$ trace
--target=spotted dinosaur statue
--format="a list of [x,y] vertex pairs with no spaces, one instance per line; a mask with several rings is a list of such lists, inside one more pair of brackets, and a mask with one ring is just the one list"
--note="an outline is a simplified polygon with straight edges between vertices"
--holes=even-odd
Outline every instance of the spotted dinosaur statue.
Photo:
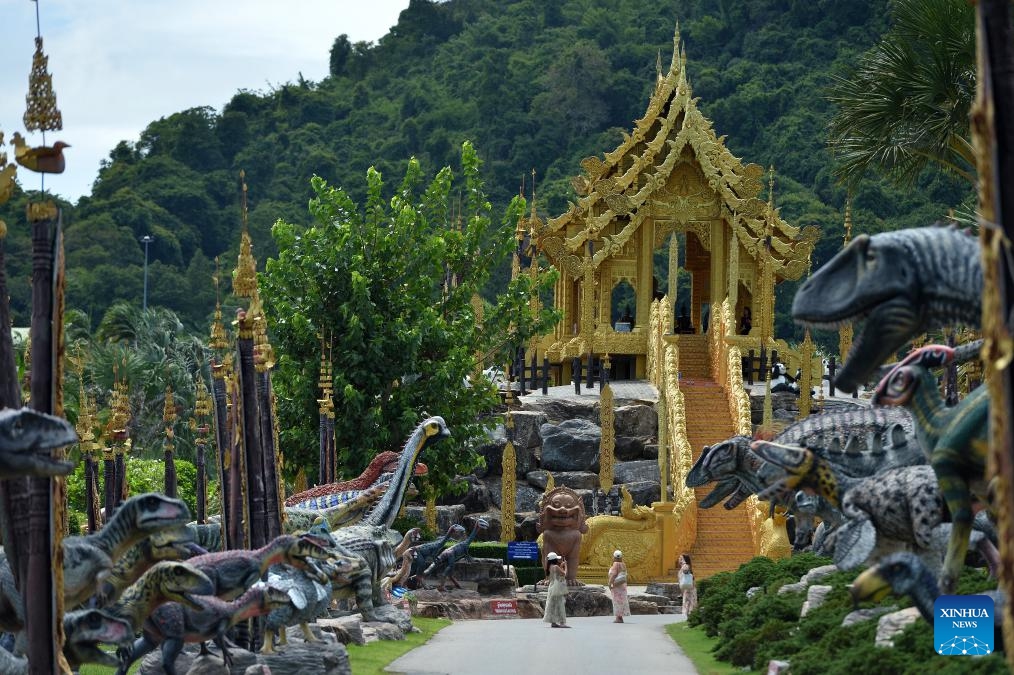
[[63,538],[64,566],[64,594],[66,606],[72,608],[82,605],[95,591],[95,580],[112,570],[112,561],[120,558],[133,546],[151,533],[164,528],[185,524],[190,518],[189,509],[182,500],[170,498],[157,493],[147,493],[134,496],[124,501],[109,520],[98,532],[83,536],[72,536]]
[[73,470],[76,463],[52,458],[46,451],[79,442],[74,428],[67,420],[25,407],[20,409],[0,408],[0,479],[28,476],[44,477],[66,475]]
[[953,524],[951,538],[940,579],[940,587],[943,593],[952,593],[963,566],[974,516],[973,503],[977,500],[981,506],[989,506],[988,487],[985,477],[988,452],[989,401],[987,387],[979,387],[953,407],[946,406],[937,387],[935,374],[929,369],[945,365],[953,359],[954,351],[949,347],[933,345],[914,350],[878,384],[873,397],[873,403],[907,407],[918,422],[917,433],[928,452]]
[[163,604],[144,622],[142,636],[134,642],[129,654],[122,659],[116,675],[125,675],[133,663],[160,645],[162,654],[162,667],[167,675],[176,675],[175,661],[182,651],[184,643],[202,643],[211,640],[220,648],[226,669],[233,663],[227,645],[225,634],[228,629],[245,620],[264,615],[286,604],[290,598],[286,592],[269,584],[256,583],[233,601],[225,601],[213,596],[203,596],[193,598],[200,609],[192,608],[176,602]]
[[[787,490],[809,489],[817,493],[842,512],[845,520],[835,531],[833,557],[839,569],[852,569],[879,557],[898,544],[910,546],[934,567],[938,567],[943,552],[935,544],[934,533],[939,527],[953,532],[952,525],[945,523],[944,499],[932,467],[923,465],[888,469],[866,478],[855,478],[846,474],[840,466],[819,456],[812,450],[757,440],[754,445],[755,452],[769,464],[782,468],[781,478],[772,482],[758,497],[765,498],[771,493]],[[980,534],[975,540],[994,574],[999,567],[999,553],[990,541]]]
[[983,276],[978,238],[953,227],[925,227],[859,236],[802,284],[794,297],[792,315],[796,321],[816,328],[835,328],[847,322],[865,319],[865,324],[856,337],[843,367],[836,373],[835,386],[846,392],[853,392],[883,363],[913,338],[928,331],[960,324],[977,328],[981,323]]
[[423,572],[421,576],[439,576],[438,590],[443,591],[449,579],[456,589],[461,587],[453,575],[454,569],[458,562],[469,557],[469,547],[481,531],[488,529],[489,524],[484,518],[477,518],[468,537],[441,551],[434,560]]
[[266,653],[273,653],[275,635],[293,625],[299,623],[306,642],[319,642],[307,625],[325,612],[331,599],[331,589],[329,579],[317,579],[301,570],[279,569],[269,574],[268,582],[285,593],[285,601],[281,603],[268,614],[264,623],[265,635],[261,652]]
[[184,526],[177,526],[155,532],[133,546],[114,562],[112,570],[100,583],[95,595],[97,603],[100,607],[116,601],[122,591],[137,580],[146,571],[159,561],[178,561],[209,552],[194,542],[193,531]]
[[[357,478],[317,486],[292,495],[285,500],[285,506],[296,506],[302,508],[325,508],[336,504],[319,507],[300,505],[312,500],[347,492],[365,490],[381,481],[385,475],[389,481],[391,475],[396,471],[400,457],[400,453],[392,451],[384,451],[375,456],[363,472]],[[427,471],[426,465],[418,462],[414,470],[416,476],[426,475]]]
[[451,435],[442,417],[436,416],[427,419],[417,426],[405,444],[398,466],[383,497],[364,517],[360,524],[343,527],[332,533],[337,543],[336,550],[343,556],[361,558],[365,564],[363,571],[352,576],[349,583],[354,589],[358,608],[366,620],[377,620],[395,623],[406,629],[410,629],[410,620],[402,611],[392,607],[382,593],[381,581],[396,564],[394,549],[404,537],[392,527],[420,454],[425,448]]

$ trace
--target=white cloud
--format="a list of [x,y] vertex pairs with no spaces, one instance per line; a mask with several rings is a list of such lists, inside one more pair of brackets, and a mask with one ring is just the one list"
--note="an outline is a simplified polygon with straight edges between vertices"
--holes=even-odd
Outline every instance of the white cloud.
[[[47,134],[47,145],[57,138],[71,144],[65,174],[47,177],[46,188],[72,200],[90,191],[101,161],[120,140],[135,141],[147,123],[188,108],[208,105],[219,111],[238,89],[261,90],[302,77],[315,81],[327,76],[329,51],[337,35],[346,33],[352,41],[376,41],[392,27],[409,0],[298,0],[288,3],[263,0],[41,0],[39,7],[44,47],[64,124],[63,130]],[[22,120],[34,48],[36,3],[28,0],[0,0],[0,129],[9,139],[14,130],[24,132]],[[21,183],[33,187],[39,176],[20,170]],[[42,144],[38,133],[27,136],[31,144]]]

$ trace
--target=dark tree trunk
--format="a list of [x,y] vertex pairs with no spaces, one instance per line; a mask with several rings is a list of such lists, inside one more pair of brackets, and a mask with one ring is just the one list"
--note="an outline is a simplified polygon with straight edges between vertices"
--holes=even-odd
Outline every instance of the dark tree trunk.
[[206,520],[207,480],[206,460],[205,456],[206,452],[206,443],[202,440],[196,444],[196,502],[197,512],[196,516],[198,524],[204,524]]
[[177,498],[177,473],[175,463],[174,452],[167,448],[164,452],[164,494],[169,497],[173,498]]
[[229,383],[230,387],[229,396],[232,404],[229,409],[230,449],[229,484],[230,488],[230,511],[231,517],[229,535],[229,548],[234,549],[242,549],[246,546],[245,521],[248,516],[244,502],[245,491],[244,486],[243,427],[240,421],[241,409],[241,397],[237,391],[238,384],[234,381]]
[[[25,578],[22,571],[26,558],[24,547],[24,539],[15,535],[19,506],[25,507],[25,501],[12,499],[16,495],[23,497],[27,489],[25,478],[0,481],[0,534],[3,538],[3,543],[18,590],[22,590]],[[21,408],[21,394],[12,337],[10,330],[0,330],[0,408]],[[9,293],[7,287],[5,261],[5,238],[0,237],[0,326],[6,327],[12,325],[9,308]]]
[[329,469],[330,465],[330,446],[327,431],[327,423],[326,415],[321,413],[319,417],[320,450],[319,461],[318,485],[324,485],[332,482]]
[[97,514],[95,510],[97,467],[95,462],[90,454],[84,455],[85,469],[86,497],[86,508],[88,532],[93,533],[97,531],[98,527]]
[[249,519],[250,548],[255,549],[264,546],[267,542],[267,527],[264,473],[264,448],[261,437],[256,374],[254,362],[252,326],[244,330],[244,323],[252,323],[252,318],[240,320],[240,335],[237,341],[238,357],[238,369],[241,405],[241,420],[243,427],[243,443],[246,466],[246,483]]
[[225,377],[225,366],[213,362],[212,367],[212,394],[214,407],[216,443],[217,447],[216,458],[216,465],[218,469],[222,511],[221,528],[223,540],[223,549],[233,548],[228,538],[228,533],[234,519],[231,504],[230,468],[227,456],[231,443],[231,439],[228,432],[227,403],[227,397]]
[[[57,584],[54,575],[53,542],[55,534],[53,524],[53,478],[29,478],[29,509],[28,566],[24,593],[29,673],[47,675],[59,672],[57,652],[60,647],[57,637],[59,631],[56,601]],[[59,222],[44,218],[32,222],[33,266],[32,320],[30,332],[34,359],[31,376],[31,407],[42,412],[54,413],[54,359],[59,336],[54,334],[54,324],[59,331],[59,317],[54,317],[54,292],[53,235],[59,232]]]
[[103,463],[104,481],[104,498],[103,505],[105,512],[105,522],[110,519],[116,507],[116,466],[115,459],[111,451],[107,450],[104,455]]
[[[114,501],[114,507],[118,507],[125,498],[126,485],[125,472],[125,448],[119,448],[115,454],[115,478]],[[111,515],[107,511],[107,520]]]
[[277,464],[277,455],[274,436],[274,412],[272,404],[272,392],[270,372],[265,370],[257,374],[259,382],[258,394],[260,399],[259,405],[261,438],[264,449],[264,476],[267,529],[267,540],[270,541],[281,534],[281,516],[280,505],[281,501],[280,468]]

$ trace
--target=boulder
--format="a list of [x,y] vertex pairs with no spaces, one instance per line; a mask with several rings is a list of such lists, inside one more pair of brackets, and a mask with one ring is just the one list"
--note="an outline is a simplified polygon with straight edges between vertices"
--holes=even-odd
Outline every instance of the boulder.
[[659,482],[655,481],[640,481],[624,484],[633,499],[634,504],[650,506],[654,502],[660,501],[660,497],[661,487]]
[[362,624],[364,634],[368,636],[370,632],[375,633],[376,639],[397,641],[396,640],[405,640],[405,634],[398,626],[385,622],[379,622],[369,621]]
[[537,540],[539,533],[536,527],[538,516],[538,512],[520,512],[516,514],[515,539],[519,541],[533,541]]
[[834,587],[827,585],[818,585],[816,584],[809,587],[807,591],[807,598],[804,602],[801,609],[800,617],[806,616],[809,611],[817,609],[822,605]]
[[643,449],[642,456],[643,459],[657,461],[659,454],[659,447],[657,443],[651,443],[649,444],[645,444]]
[[475,450],[483,458],[484,463],[475,469],[475,474],[482,478],[489,476],[500,476],[502,472],[502,458],[507,439],[505,427],[499,424],[486,432],[486,437],[478,441]]
[[873,619],[886,613],[898,610],[896,604],[884,607],[875,607],[866,609],[854,610],[844,617],[841,626],[846,627],[859,623]]
[[543,442],[541,457],[541,468],[552,471],[588,471],[597,472],[599,467],[599,449],[601,438],[601,429],[595,424],[583,419],[571,419],[557,425],[546,424],[541,427]]
[[536,402],[526,403],[522,406],[522,411],[531,411],[545,414],[549,423],[556,424],[569,420],[580,419],[597,423],[599,419],[598,410],[598,397],[581,400],[576,400],[561,398],[539,398]]
[[674,600],[682,600],[682,591],[679,587],[679,583],[659,582],[649,582],[646,587],[645,596],[664,597],[671,601]]
[[614,468],[614,483],[622,484],[641,482],[647,481],[651,482],[660,483],[660,473],[657,461],[645,460],[637,460],[639,461],[618,462]]
[[[570,588],[566,598],[566,613],[568,617],[608,616],[612,615],[612,603],[611,599],[602,587],[592,586]],[[544,606],[545,598],[544,592],[541,599]]]
[[[545,490],[539,490],[522,481],[516,482],[515,499],[515,512],[524,512],[537,511],[538,507],[538,503]],[[502,503],[502,488],[501,481],[497,480],[490,480],[485,482],[490,492],[491,500],[494,506],[499,507]]]
[[345,616],[333,618],[318,618],[316,623],[323,629],[333,633],[341,644],[349,644],[366,645],[366,640],[362,628],[362,614],[354,614]]
[[548,476],[551,472],[556,486],[565,486],[576,490],[581,489],[593,490],[598,487],[599,477],[597,473],[582,471],[558,471],[550,472],[542,469],[529,472],[526,476],[526,481],[533,486],[544,491],[548,482]]
[[502,515],[499,509],[491,507],[488,511],[467,514],[462,520],[462,524],[469,533],[479,517],[487,520],[488,526],[484,531],[480,531],[476,537],[476,541],[499,541],[502,530]]
[[659,607],[670,605],[672,601],[670,598],[664,595],[658,595],[646,593],[642,593],[640,594],[632,594],[628,597],[631,601],[635,600],[652,603]]
[[[437,516],[437,533],[443,535],[452,524],[460,523],[465,514],[465,507],[459,504],[439,506],[436,508]],[[409,505],[405,507],[405,516],[416,521],[421,525],[425,523],[425,506]]]
[[615,441],[614,454],[616,460],[622,462],[642,459],[644,455],[645,445],[652,439],[641,437],[617,436]]
[[628,598],[631,614],[638,615],[653,615],[661,613],[659,607],[659,605],[653,602],[635,597]]
[[[174,664],[177,672],[198,675],[240,675],[262,665],[275,675],[304,675],[311,673],[326,675],[351,675],[351,669],[346,648],[331,637],[329,642],[305,643],[300,637],[290,636],[289,644],[278,653],[269,655],[252,653],[246,650],[234,647],[229,650],[233,660],[230,668],[226,668],[218,656],[198,656],[198,644],[187,645]],[[142,660],[138,673],[145,675],[163,675],[165,672],[161,665],[162,652],[155,650]]]
[[488,510],[492,504],[491,492],[485,484],[474,475],[459,476],[458,483],[466,486],[465,493],[448,494],[441,497],[437,502],[438,506],[461,505],[466,513],[482,512]]
[[894,647],[893,639],[909,625],[920,620],[921,616],[918,609],[914,607],[910,607],[897,611],[882,615],[879,620],[874,644],[878,647]]
[[545,413],[538,411],[521,410],[513,412],[514,428],[513,442],[516,450],[540,447],[542,443],[540,428],[549,421]]
[[658,418],[655,409],[651,406],[643,404],[634,404],[617,407],[614,412],[614,426],[617,436],[654,438],[657,436]]

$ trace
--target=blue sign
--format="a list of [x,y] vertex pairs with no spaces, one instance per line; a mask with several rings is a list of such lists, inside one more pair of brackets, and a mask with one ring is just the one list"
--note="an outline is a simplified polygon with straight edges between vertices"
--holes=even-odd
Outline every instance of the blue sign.
[[537,542],[523,541],[513,541],[508,543],[508,560],[539,560],[539,551]]
[[994,649],[994,602],[991,597],[984,595],[942,595],[937,598],[934,604],[934,647],[939,655],[984,655],[992,653]]

